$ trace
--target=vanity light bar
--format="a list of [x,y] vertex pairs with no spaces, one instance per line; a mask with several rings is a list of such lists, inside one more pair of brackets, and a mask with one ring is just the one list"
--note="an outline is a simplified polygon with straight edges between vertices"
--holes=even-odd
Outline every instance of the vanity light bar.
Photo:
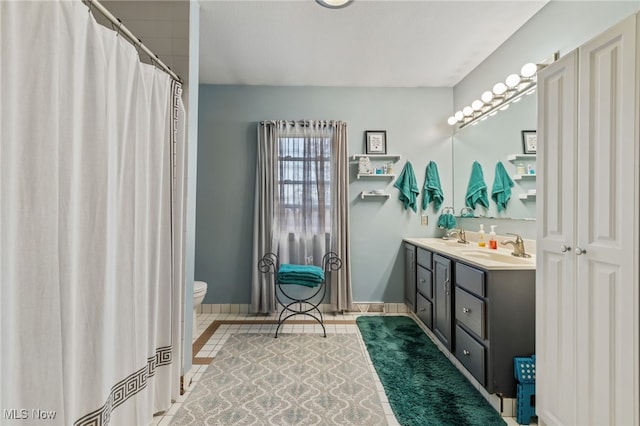
[[559,52],[556,52],[552,57],[538,64],[528,63],[522,66],[519,74],[511,74],[502,82],[496,83],[491,91],[486,91],[481,95],[481,99],[473,101],[471,106],[466,106],[461,110],[456,112],[453,116],[449,117],[447,121],[450,126],[459,125],[460,129],[473,124],[477,124],[480,120],[484,120],[489,116],[495,115],[498,111],[507,109],[511,103],[519,101],[522,96],[531,94],[535,92],[537,72],[559,58]]

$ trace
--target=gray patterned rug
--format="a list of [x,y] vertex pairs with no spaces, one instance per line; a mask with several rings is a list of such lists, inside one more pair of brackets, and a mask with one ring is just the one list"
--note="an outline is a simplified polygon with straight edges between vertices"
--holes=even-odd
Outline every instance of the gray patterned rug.
[[174,417],[172,425],[342,425],[386,425],[387,422],[357,334],[331,334],[326,337],[310,334],[285,334],[275,338],[270,334],[234,334],[225,343]]

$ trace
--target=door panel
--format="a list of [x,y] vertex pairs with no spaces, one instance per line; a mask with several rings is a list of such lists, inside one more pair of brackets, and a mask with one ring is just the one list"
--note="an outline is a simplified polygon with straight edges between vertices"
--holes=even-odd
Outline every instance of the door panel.
[[536,410],[540,419],[549,424],[573,424],[576,417],[576,401],[575,397],[576,377],[575,363],[576,319],[575,256],[572,247],[575,236],[576,163],[577,131],[576,119],[577,103],[577,68],[578,54],[575,50],[543,70],[538,75],[538,125],[537,230],[538,235],[537,246],[536,299],[536,362],[537,366],[536,389]]
[[[636,35],[636,17],[630,17],[579,49],[579,104],[578,149],[579,167],[576,248],[587,252],[576,256],[576,269],[578,321],[577,346],[580,355],[576,361],[579,374],[577,384],[578,424],[638,424],[638,387],[638,300],[637,251],[633,249],[637,237],[634,231],[639,201],[636,177],[638,150],[636,129],[638,125],[636,63],[637,42]],[[630,377],[630,367],[637,373]]]
[[452,300],[451,293],[452,289],[451,276],[451,261],[444,257],[437,255],[433,255],[434,263],[434,285],[435,301],[434,326],[433,331],[445,346],[450,350],[452,347],[451,343],[452,311]]

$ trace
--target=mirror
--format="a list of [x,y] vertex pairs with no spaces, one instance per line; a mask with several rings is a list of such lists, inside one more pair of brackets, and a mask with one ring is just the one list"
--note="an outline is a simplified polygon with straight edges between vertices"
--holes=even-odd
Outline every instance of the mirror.
[[[453,204],[456,216],[460,216],[465,204],[465,200],[473,163],[475,160],[481,165],[487,189],[489,208],[477,205],[474,213],[475,217],[485,217],[507,219],[518,219],[535,220],[536,200],[534,193],[536,186],[536,176],[527,172],[528,168],[536,171],[535,156],[523,156],[524,151],[522,131],[535,130],[537,125],[536,98],[535,94],[523,96],[518,102],[509,104],[508,109],[500,111],[495,115],[459,130],[453,136],[453,171],[454,191]],[[496,164],[500,160],[514,183],[506,209],[499,212],[496,204],[491,198],[491,191],[493,186]],[[516,167],[524,167],[525,173],[518,179]]]

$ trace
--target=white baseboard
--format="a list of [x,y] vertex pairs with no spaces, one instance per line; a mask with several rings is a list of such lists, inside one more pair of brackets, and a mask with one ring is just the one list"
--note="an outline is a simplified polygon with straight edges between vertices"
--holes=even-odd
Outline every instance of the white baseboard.
[[[410,311],[404,303],[365,302],[354,302],[353,309],[348,312],[361,313],[407,313]],[[196,312],[200,314],[249,314],[249,304],[202,304],[196,308]],[[322,304],[318,307],[322,313],[332,313],[330,304]]]

